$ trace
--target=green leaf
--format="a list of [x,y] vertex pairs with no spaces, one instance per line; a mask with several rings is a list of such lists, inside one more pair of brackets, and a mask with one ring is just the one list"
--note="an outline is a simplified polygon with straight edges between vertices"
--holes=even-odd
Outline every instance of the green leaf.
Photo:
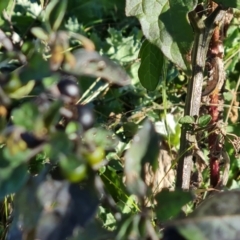
[[116,219],[115,219],[113,214],[106,209],[100,206],[98,212],[98,217],[102,220],[104,224],[104,228],[106,228],[110,230],[110,229],[113,230],[116,226]]
[[203,115],[205,116],[201,116],[198,120],[198,123],[199,127],[203,127],[207,126],[210,122],[212,118],[211,119],[211,115]]
[[[23,67],[20,72],[20,78],[23,84],[27,83],[29,80],[33,80],[40,81],[42,78],[47,77],[51,74],[50,71],[49,63],[43,59],[43,57],[41,53],[35,51],[33,54],[32,52],[29,60],[28,65]],[[32,47],[30,44],[29,47]]]
[[152,44],[147,40],[145,40],[142,45],[141,49],[140,50],[139,56],[141,59],[141,63],[138,72],[138,76],[141,83],[146,89],[151,91],[155,90],[160,80],[160,76],[162,72],[164,65],[164,56],[159,48]]
[[15,197],[15,219],[16,223],[17,221],[21,222],[25,229],[31,229],[35,228],[41,215],[42,208],[43,208],[38,198],[37,192],[39,191],[39,186],[43,177],[40,173],[37,177],[30,177],[26,184],[22,187],[21,191],[18,192]]
[[60,155],[63,153],[65,154],[63,155],[68,155],[72,152],[73,146],[73,144],[69,139],[66,133],[64,132],[59,131],[55,133],[54,133],[49,136],[50,140],[49,138],[48,144],[46,144],[44,149],[46,153],[49,157],[50,158],[54,160],[58,160]]
[[80,126],[78,122],[72,121],[70,121],[67,125],[65,129],[65,131],[68,135],[75,134],[80,130]]
[[2,13],[4,9],[6,9],[10,1],[6,0],[5,1],[1,1],[0,4],[0,12]]
[[138,125],[136,123],[132,122],[127,122],[122,124],[124,125],[122,126],[124,131],[124,136],[129,137],[131,137],[132,138],[135,133],[136,135],[136,133],[138,129]]
[[75,61],[76,61],[75,65],[73,66],[66,63],[63,65],[63,69],[71,74],[74,74],[78,76],[85,75],[96,77],[100,77],[106,80],[111,84],[115,84],[118,85],[123,86],[127,85],[131,83],[131,79],[130,78],[124,70],[118,65],[111,60],[106,57],[102,56],[98,53],[94,51],[88,51],[84,49],[81,49],[74,52]]
[[240,6],[240,0],[227,0],[229,1],[223,0],[215,0],[214,2],[218,3],[219,4],[220,4],[226,8],[238,8],[239,10]]
[[[85,240],[95,240],[114,239],[115,235],[115,232],[113,231],[107,231],[106,227],[109,228],[109,224],[107,225],[104,224],[104,228],[103,229],[102,222],[99,221],[99,219],[93,219],[85,228],[81,228],[78,232],[79,233],[74,234],[74,237],[69,238],[69,240],[80,240],[78,239]],[[109,213],[108,219],[110,219],[110,217],[112,221],[116,221],[114,217]]]
[[92,128],[85,133],[83,138],[85,143],[91,144],[95,144],[95,146],[100,146],[104,149],[106,150],[110,150],[114,149],[117,145],[119,141],[118,137],[110,131],[105,130],[100,128]]
[[196,210],[186,218],[181,220],[176,221],[168,227],[172,228],[176,228],[184,237],[184,238],[189,240],[193,239],[199,240],[206,239],[210,240],[221,239],[225,240],[232,239],[238,239],[240,234],[239,226],[240,216],[240,209],[239,204],[240,192],[237,190],[233,191],[228,191],[214,194],[202,202]]
[[[0,14],[2,15],[2,14],[4,10],[8,10],[7,9],[9,6],[13,4],[13,0],[6,0],[4,1],[0,1]],[[5,20],[2,19],[2,17],[1,15],[0,18],[0,27],[4,22]],[[7,12],[9,11],[7,11],[5,11]]]
[[70,182],[77,183],[83,180],[87,175],[87,169],[86,164],[84,164],[83,160],[79,158],[73,154],[68,154],[70,155],[66,156],[62,154],[59,159],[60,161],[60,165],[62,172],[66,179],[70,181]]
[[146,193],[146,186],[144,182],[143,169],[143,165],[148,162],[153,167],[154,172],[158,164],[157,158],[159,151],[159,135],[155,131],[153,124],[148,120],[144,124],[141,130],[134,136],[132,144],[125,154],[125,167],[126,181],[126,185],[130,193],[135,194],[138,196],[144,196]]
[[49,37],[46,31],[43,29],[39,27],[35,27],[31,29],[32,34],[39,39],[44,41],[48,41],[49,39]]
[[171,192],[163,190],[163,191],[156,195],[156,199],[158,203],[156,209],[156,213],[158,220],[163,221],[167,220],[172,217],[176,217],[181,211],[181,208],[190,201],[192,200],[192,194],[189,192],[185,192],[178,190],[173,191],[175,192]]
[[110,47],[108,51],[107,50],[107,55],[112,59],[117,60],[124,63],[134,61],[137,59],[139,50],[141,45],[140,42],[142,35],[139,29],[133,29],[131,33],[127,36],[129,37],[124,37],[123,32],[125,30],[119,30],[112,28],[108,28],[108,32],[110,35],[110,37],[106,39],[106,40]]
[[114,239],[116,240],[129,239],[148,239],[150,234],[151,235],[151,239],[160,239],[159,236],[155,230],[152,223],[150,219],[144,216],[143,217],[141,213],[138,214],[130,215],[125,215],[123,220],[119,224],[117,229],[117,233]]
[[37,123],[37,118],[38,120],[39,113],[38,109],[34,103],[29,102],[24,104],[19,108],[15,109],[12,113],[13,119],[14,124],[24,127],[25,129],[29,131],[33,131]]
[[201,217],[212,216],[216,216],[233,215],[240,214],[240,206],[238,203],[240,196],[240,191],[238,190],[234,190],[232,191],[220,192],[208,198],[204,201],[201,204],[189,217],[191,218],[196,217],[200,218]]
[[6,196],[10,194],[15,193],[22,187],[27,180],[28,178],[27,166],[24,164],[16,167],[0,168],[0,198],[1,200]]
[[192,30],[187,20],[187,13],[195,8],[197,2],[196,0],[192,1],[171,0],[171,1],[164,0],[160,1],[150,0],[126,0],[126,12],[127,16],[136,16],[139,20],[141,24],[143,32],[147,39],[161,49],[165,56],[177,65],[184,70],[187,70],[189,67],[188,57],[190,53],[191,47],[193,40],[193,35]]
[[63,104],[62,101],[58,100],[58,101],[53,102],[47,111],[44,113],[43,118],[44,123],[47,128],[50,129],[50,128],[56,126],[54,125],[58,122],[60,115],[60,108],[61,108]]
[[187,116],[189,115],[185,116],[179,119],[179,123],[182,124],[194,124],[195,123],[195,119],[191,116]]
[[219,216],[202,218],[194,221],[185,221],[188,223],[183,226],[178,226],[178,230],[183,237],[188,240],[204,240],[202,239],[213,240],[217,239],[226,240],[234,240],[239,238],[240,233],[239,226],[240,217],[239,215],[231,216],[226,216],[220,217]]
[[138,213],[137,215],[133,215],[125,216],[125,217],[122,221],[120,226],[118,226],[117,232],[117,236],[116,234],[115,238],[117,240],[125,239],[129,234],[129,231],[131,231],[133,227],[132,228],[132,224],[134,217],[134,216],[139,217]]
[[123,183],[121,175],[117,174],[116,170],[111,167],[107,166],[106,165],[105,171],[102,171],[101,175],[100,175],[106,189],[106,190],[112,197],[114,199],[116,203],[123,203],[124,206],[127,202],[129,197],[126,188]]
[[19,99],[23,97],[28,95],[31,92],[35,85],[35,81],[33,80],[30,81],[26,84],[22,86],[15,91],[11,93],[9,93],[9,96],[10,98]]
[[46,13],[45,17],[48,22],[49,20],[49,24],[50,24],[52,30],[55,31],[59,28],[65,15],[65,13],[67,6],[68,1],[56,0],[52,0],[47,6],[46,11]]
[[[9,140],[7,147],[4,148],[3,151],[4,158],[11,164],[13,168],[19,165],[28,161],[29,159],[29,155],[31,154],[31,150],[25,148],[25,142],[22,141],[24,140],[18,139],[10,139],[9,137],[8,142]],[[21,149],[21,145],[22,143],[24,147],[22,148]]]
[[36,20],[36,19],[31,16],[17,15],[13,15],[12,18],[12,22],[13,22],[16,29],[16,31],[19,35],[24,37],[24,33],[25,35],[29,30],[29,26],[33,25]]

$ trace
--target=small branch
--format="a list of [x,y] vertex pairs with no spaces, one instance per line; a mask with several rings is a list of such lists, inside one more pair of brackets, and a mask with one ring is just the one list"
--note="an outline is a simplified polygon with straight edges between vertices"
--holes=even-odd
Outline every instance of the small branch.
[[[189,18],[194,30],[195,34],[194,44],[192,54],[192,78],[188,85],[184,114],[189,115],[194,117],[199,115],[199,111],[201,104],[202,86],[204,75],[204,71],[206,59],[206,56],[211,38],[217,22],[221,21],[224,16],[225,12],[218,6],[210,16],[204,21],[200,19],[197,12],[193,11],[189,13]],[[188,130],[183,127],[182,128],[180,144],[180,154],[177,171],[177,176],[176,187],[188,190],[190,185],[190,178],[193,161],[193,157],[194,151],[192,145],[196,143],[196,139],[195,134]]]

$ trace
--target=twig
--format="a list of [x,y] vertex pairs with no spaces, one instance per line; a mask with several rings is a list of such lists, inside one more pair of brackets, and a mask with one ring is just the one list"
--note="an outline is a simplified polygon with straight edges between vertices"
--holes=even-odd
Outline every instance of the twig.
[[[195,34],[194,44],[193,48],[192,57],[192,78],[188,85],[186,101],[184,114],[195,117],[199,115],[199,110],[201,105],[202,85],[204,77],[204,71],[206,59],[206,56],[209,45],[216,23],[221,21],[225,14],[225,10],[224,12],[219,5],[208,18],[204,21],[199,18],[198,14],[194,11],[189,13],[189,18],[193,27]],[[176,187],[188,190],[190,185],[190,176],[193,162],[193,158],[194,150],[192,145],[196,143],[196,138],[194,133],[188,130],[184,127],[182,127],[181,137],[180,144],[180,154],[177,171],[177,176]]]

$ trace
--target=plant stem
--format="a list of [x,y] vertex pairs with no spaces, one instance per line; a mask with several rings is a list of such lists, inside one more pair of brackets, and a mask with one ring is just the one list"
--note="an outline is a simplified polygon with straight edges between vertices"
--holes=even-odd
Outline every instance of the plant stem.
[[[199,115],[199,111],[201,103],[202,90],[202,86],[204,75],[204,71],[206,59],[206,56],[210,41],[217,22],[221,21],[225,13],[219,5],[208,18],[204,21],[200,19],[196,11],[189,12],[189,18],[195,32],[195,36],[192,54],[192,76],[191,80],[188,85],[185,107],[184,115],[188,115],[194,117]],[[180,144],[180,155],[178,163],[177,172],[177,176],[176,187],[184,190],[188,190],[190,185],[190,177],[192,168],[193,160],[194,148],[194,144],[197,144],[195,133],[186,129],[185,127],[182,127],[181,137]]]

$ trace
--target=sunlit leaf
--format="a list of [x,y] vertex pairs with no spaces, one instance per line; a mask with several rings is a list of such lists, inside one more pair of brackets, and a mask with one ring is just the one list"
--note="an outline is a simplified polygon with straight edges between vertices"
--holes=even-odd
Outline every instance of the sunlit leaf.
[[3,10],[8,6],[9,2],[8,0],[4,1],[1,1],[0,6],[0,12],[2,13]]
[[169,1],[141,0],[126,0],[126,14],[129,16],[136,16],[139,20],[141,24],[143,32],[147,39],[161,49],[165,56],[181,68],[185,70],[189,69],[189,64],[188,60],[193,39],[192,30],[187,20],[187,13],[195,8],[197,1],[192,1],[184,2],[180,0],[176,1]]
[[[138,32],[138,36],[134,31],[135,30],[136,32],[136,29],[134,29],[133,32],[126,37],[123,34],[123,33],[122,29],[118,30],[114,28],[109,28],[108,31],[110,35],[110,37],[106,39],[107,43],[111,46],[107,52],[108,56],[112,59],[117,59],[118,61],[126,63],[132,61],[136,61],[134,60],[138,58],[138,54],[141,44],[140,46],[140,41],[142,36],[143,35]],[[136,41],[136,37],[137,39],[139,41]]]
[[204,127],[208,125],[210,123],[211,119],[212,119],[210,115],[206,115],[199,117],[198,122],[198,123],[200,127]]
[[[101,178],[106,188],[106,191],[112,196],[116,203],[122,203],[123,207],[125,205],[129,197],[127,193],[126,188],[123,183],[121,175],[116,172],[116,170],[111,167],[106,166],[105,169],[105,171],[100,174]],[[130,208],[133,206],[129,206]]]
[[33,34],[33,35],[42,40],[47,41],[48,41],[49,37],[47,34],[42,28],[38,27],[35,27],[31,29],[31,31]]
[[32,90],[35,84],[35,81],[33,80],[31,81],[30,81],[26,84],[22,86],[15,91],[9,94],[10,97],[12,98],[19,99],[23,97],[28,95]]
[[191,116],[187,116],[189,115],[185,116],[179,119],[179,123],[182,124],[194,124],[195,123],[195,119]]

